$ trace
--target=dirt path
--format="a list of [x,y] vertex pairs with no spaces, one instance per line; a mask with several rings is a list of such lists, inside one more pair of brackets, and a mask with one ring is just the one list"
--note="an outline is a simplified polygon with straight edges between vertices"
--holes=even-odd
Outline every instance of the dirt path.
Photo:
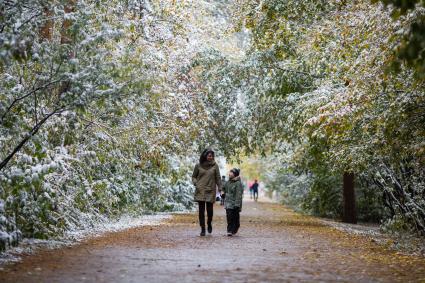
[[277,204],[246,202],[241,217],[241,228],[238,236],[232,237],[225,236],[224,209],[217,204],[215,208],[214,230],[211,236],[199,237],[199,230],[195,214],[177,215],[163,225],[135,228],[116,233],[107,234],[72,247],[48,251],[41,251],[34,255],[25,256],[21,263],[10,265],[0,272],[0,282],[173,282],[309,282],[313,281],[336,282],[425,282],[425,259],[401,255],[386,250],[366,237],[350,235],[326,226],[317,219],[296,214]]

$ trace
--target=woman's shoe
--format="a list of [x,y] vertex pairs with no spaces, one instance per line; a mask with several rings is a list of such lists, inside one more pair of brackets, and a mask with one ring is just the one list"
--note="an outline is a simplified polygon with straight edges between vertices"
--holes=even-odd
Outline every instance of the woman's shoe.
[[205,228],[202,228],[200,235],[201,236],[205,236],[206,235]]
[[208,225],[208,233],[211,234],[212,232],[212,225]]

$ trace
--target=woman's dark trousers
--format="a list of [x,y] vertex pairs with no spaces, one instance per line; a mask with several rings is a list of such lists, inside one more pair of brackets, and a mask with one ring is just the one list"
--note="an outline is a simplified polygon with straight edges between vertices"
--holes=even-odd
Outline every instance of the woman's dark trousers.
[[226,209],[227,225],[227,232],[230,233],[235,234],[237,233],[240,226],[240,216],[239,209]]
[[209,202],[201,201],[198,202],[199,206],[199,222],[202,229],[205,230],[205,208],[207,211],[207,225],[210,227],[212,223],[213,215],[213,203]]

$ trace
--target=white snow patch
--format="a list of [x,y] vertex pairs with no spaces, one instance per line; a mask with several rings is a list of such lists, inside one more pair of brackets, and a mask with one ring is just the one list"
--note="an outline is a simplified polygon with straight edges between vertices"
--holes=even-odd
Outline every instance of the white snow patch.
[[93,227],[82,230],[71,231],[66,233],[64,237],[58,240],[23,239],[17,247],[12,247],[5,252],[0,254],[0,270],[2,265],[13,262],[18,262],[21,260],[21,256],[25,254],[32,254],[36,252],[40,249],[55,249],[72,245],[90,238],[97,237],[109,232],[116,232],[131,228],[142,226],[158,226],[165,220],[170,218],[171,214],[158,214],[154,215],[145,215],[138,217],[128,215],[124,215],[117,220],[103,223],[99,223],[96,227]]
[[108,232],[116,232],[130,228],[142,226],[155,226],[159,225],[166,219],[172,217],[168,214],[158,214],[154,215],[145,215],[141,217],[134,217],[127,215],[123,215],[119,220],[111,222],[106,223],[102,223],[93,229],[88,229],[73,231],[68,232],[65,236],[66,239],[80,241],[88,237],[96,237]]

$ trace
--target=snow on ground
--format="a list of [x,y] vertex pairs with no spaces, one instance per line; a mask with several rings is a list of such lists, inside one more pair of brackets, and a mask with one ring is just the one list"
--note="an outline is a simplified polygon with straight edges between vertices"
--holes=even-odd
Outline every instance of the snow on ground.
[[12,247],[5,252],[0,254],[0,266],[8,263],[20,261],[22,255],[33,253],[42,248],[47,249],[54,249],[75,244],[89,238],[97,237],[109,232],[115,232],[131,228],[142,226],[156,226],[161,224],[164,220],[169,219],[172,215],[163,213],[152,215],[145,215],[138,217],[128,215],[124,215],[117,220],[104,223],[100,223],[94,227],[88,228],[82,230],[70,231],[65,234],[64,237],[58,240],[53,240],[29,239],[25,238],[17,247]]
[[325,224],[337,230],[345,232],[350,234],[368,237],[370,241],[375,242],[385,247],[403,254],[408,255],[425,256],[425,240],[421,237],[408,232],[402,232],[386,233],[381,230],[381,226],[379,224],[367,223],[352,224],[339,222],[333,220],[321,218],[320,221]]

